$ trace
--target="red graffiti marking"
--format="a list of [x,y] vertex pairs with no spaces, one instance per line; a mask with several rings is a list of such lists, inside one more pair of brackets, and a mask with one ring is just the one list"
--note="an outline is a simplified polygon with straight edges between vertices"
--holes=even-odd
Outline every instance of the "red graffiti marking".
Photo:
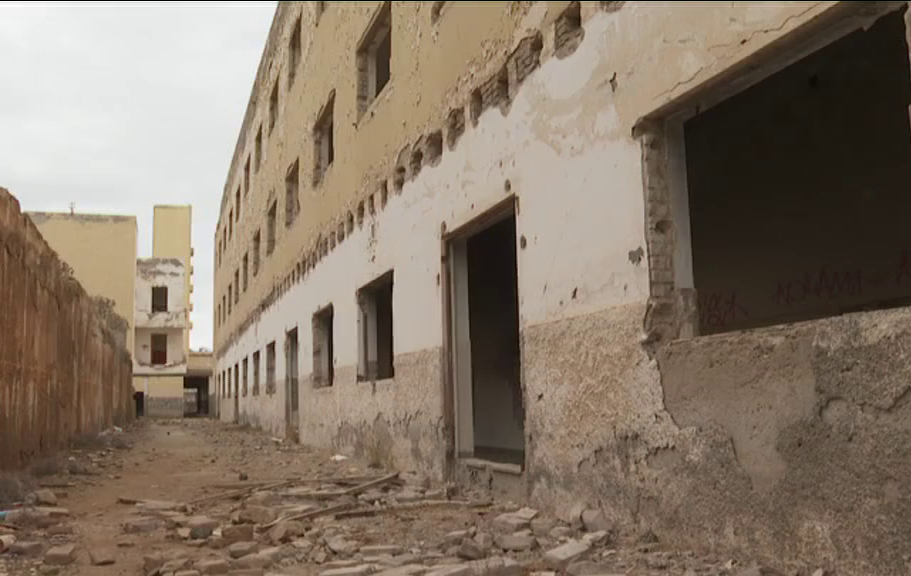
[[698,304],[700,323],[704,326],[716,328],[723,328],[737,321],[748,317],[749,313],[738,301],[736,293],[711,292],[700,296]]
[[816,273],[805,272],[801,280],[792,282],[778,282],[773,300],[778,304],[791,305],[811,300],[830,300],[845,296],[855,296],[863,293],[864,275],[862,270],[831,272],[824,266]]

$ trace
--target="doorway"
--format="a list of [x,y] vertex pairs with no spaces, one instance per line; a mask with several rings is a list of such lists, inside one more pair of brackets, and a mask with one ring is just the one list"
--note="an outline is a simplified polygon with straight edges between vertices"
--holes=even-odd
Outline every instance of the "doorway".
[[511,201],[507,208],[497,211],[483,222],[452,238],[448,245],[450,267],[451,359],[456,435],[456,451],[460,457],[470,457],[498,463],[523,466],[525,453],[524,430],[525,413],[521,383],[521,360],[519,338],[516,238],[516,221]]
[[286,407],[285,411],[286,417],[286,437],[296,441],[298,437],[299,393],[298,379],[299,373],[298,363],[299,349],[297,328],[287,332],[285,349],[286,357]]

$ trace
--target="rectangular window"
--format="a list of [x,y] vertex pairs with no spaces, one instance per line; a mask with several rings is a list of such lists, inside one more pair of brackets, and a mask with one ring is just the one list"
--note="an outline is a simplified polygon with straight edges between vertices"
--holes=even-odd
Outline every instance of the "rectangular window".
[[269,115],[269,130],[270,136],[274,128],[278,117],[279,97],[279,82],[277,77],[270,96]]
[[253,246],[252,250],[253,254],[253,274],[254,278],[258,273],[260,268],[261,236],[260,230],[257,230],[253,237]]
[[235,214],[235,221],[239,222],[241,215],[241,189],[242,187],[240,183],[236,191]]
[[295,160],[288,170],[285,181],[286,194],[285,201],[285,223],[286,227],[290,227],[293,223],[299,211],[299,161]]
[[232,311],[232,306],[234,301],[233,290],[233,285],[229,283],[228,290],[228,314],[230,315]]
[[234,364],[234,373],[233,377],[234,387],[234,397],[240,397],[239,391],[240,384],[239,369],[239,364]]
[[233,231],[234,213],[234,209],[232,208],[229,213],[228,232],[228,238],[229,240],[233,238]]
[[277,202],[273,202],[267,214],[267,255],[271,255],[275,249],[276,239],[276,222]]
[[335,95],[334,90],[330,95],[328,100],[319,114],[314,129],[314,159],[313,182],[315,186],[321,181],[325,173],[334,160],[334,101]]
[[257,131],[255,142],[254,167],[254,173],[258,173],[262,160],[262,125],[260,125]]
[[358,48],[356,54],[358,81],[357,97],[359,118],[367,108],[380,93],[389,81],[391,72],[391,29],[392,25],[391,2],[386,0],[379,9]]
[[393,325],[393,272],[390,271],[357,292],[360,311],[358,329],[359,339],[358,380],[376,380],[392,378],[394,374]]
[[275,342],[273,341],[267,345],[266,372],[266,394],[273,394],[275,391],[276,353]]
[[248,359],[249,358],[245,357],[242,362],[242,375],[243,379],[242,384],[242,396],[246,397],[248,393]]
[[290,90],[294,82],[301,57],[301,20],[299,17],[294,26],[289,43],[289,72],[288,89]]
[[163,365],[167,364],[167,334],[151,334],[151,361],[152,365]]
[[245,253],[243,259],[242,267],[243,269],[243,291],[246,292],[248,288],[248,253]]
[[168,312],[168,288],[165,286],[156,286],[152,288],[152,312]]
[[241,291],[240,288],[239,273],[239,269],[235,269],[234,284],[235,288],[234,293],[234,301],[235,307],[239,300],[239,296]]
[[225,321],[227,316],[227,307],[225,295],[223,295],[222,300],[222,304],[221,308],[223,316],[222,317],[222,323],[223,325]]
[[325,387],[333,385],[334,375],[333,330],[334,311],[332,304],[330,304],[313,315],[312,323],[313,335],[313,363],[312,378],[314,387]]
[[245,195],[249,194],[250,190],[250,169],[251,161],[250,156],[248,156],[245,164],[244,171],[244,193]]
[[252,396],[259,396],[260,384],[260,352],[256,351],[253,355],[253,377]]

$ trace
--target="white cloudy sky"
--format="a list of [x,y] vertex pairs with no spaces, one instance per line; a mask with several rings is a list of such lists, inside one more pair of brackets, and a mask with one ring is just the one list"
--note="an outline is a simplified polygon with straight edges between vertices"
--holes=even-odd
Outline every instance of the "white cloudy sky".
[[0,186],[10,190],[26,210],[67,211],[73,201],[77,212],[132,214],[138,217],[138,256],[150,256],[153,204],[193,204],[194,300],[192,347],[212,347],[212,273],[213,235],[223,185],[256,70],[274,12],[276,2],[248,3],[90,3],[86,4],[0,3]]

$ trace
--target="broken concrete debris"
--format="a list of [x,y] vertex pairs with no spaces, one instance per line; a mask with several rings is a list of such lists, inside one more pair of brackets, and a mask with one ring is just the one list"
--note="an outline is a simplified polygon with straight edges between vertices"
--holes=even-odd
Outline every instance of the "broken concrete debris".
[[89,553],[90,564],[97,566],[103,566],[115,564],[115,558],[113,552],[110,550],[105,548],[91,549]]
[[75,561],[75,544],[65,544],[63,545],[55,546],[51,548],[45,553],[44,562],[49,565],[58,565],[63,566],[71,564]]

